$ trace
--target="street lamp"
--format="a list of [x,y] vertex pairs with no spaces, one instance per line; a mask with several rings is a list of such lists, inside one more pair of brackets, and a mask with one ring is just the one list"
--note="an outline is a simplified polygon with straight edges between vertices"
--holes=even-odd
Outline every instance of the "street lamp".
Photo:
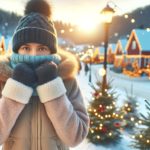
[[107,53],[108,43],[108,39],[109,27],[112,21],[113,13],[114,15],[115,11],[112,7],[110,7],[108,3],[107,3],[106,7],[102,9],[104,10],[101,11],[101,13],[104,17],[104,24],[105,32],[104,47],[104,58],[103,69],[105,70],[105,74],[103,75],[102,86],[102,90],[104,91],[106,89],[107,85],[107,77],[106,79],[107,75]]
[[89,76],[89,81],[91,84],[92,80],[92,63],[93,51],[94,50],[90,49],[89,48],[88,53],[90,59],[90,63]]

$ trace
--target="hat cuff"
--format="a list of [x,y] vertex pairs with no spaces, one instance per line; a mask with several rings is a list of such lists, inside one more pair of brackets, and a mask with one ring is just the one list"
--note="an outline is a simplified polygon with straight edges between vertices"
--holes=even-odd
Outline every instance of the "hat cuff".
[[38,43],[48,46],[52,54],[57,52],[57,43],[56,36],[52,33],[46,30],[44,30],[40,28],[32,27],[27,28],[29,27],[25,28],[24,28],[16,32],[13,37],[13,47],[12,47],[14,52],[17,53],[18,53],[18,49],[21,48],[19,47],[27,43]]

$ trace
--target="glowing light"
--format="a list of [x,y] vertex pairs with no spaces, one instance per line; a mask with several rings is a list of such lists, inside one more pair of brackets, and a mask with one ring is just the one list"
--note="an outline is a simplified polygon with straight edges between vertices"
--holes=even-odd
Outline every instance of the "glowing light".
[[131,120],[132,121],[136,120],[132,117]]
[[92,110],[93,109],[89,109],[90,113]]
[[96,116],[99,114],[95,113],[95,117]]
[[107,106],[105,107],[108,109],[111,107]]
[[150,143],[150,140],[145,141],[148,143]]
[[142,124],[142,122],[143,121],[139,120],[139,124]]
[[139,135],[140,138],[143,138],[143,135]]
[[135,23],[135,19],[131,19],[131,23]]
[[73,32],[73,29],[71,28],[70,27],[69,32]]
[[112,136],[112,133],[110,131],[109,136]]
[[110,109],[113,109],[112,105],[111,107],[110,105]]
[[116,113],[116,117],[119,117],[118,113],[117,115]]
[[92,131],[91,129],[91,133],[94,133],[93,129]]
[[100,136],[97,136],[97,139],[100,139]]
[[126,20],[129,16],[127,14],[123,16],[126,18]]
[[86,18],[86,15],[85,18],[81,19],[78,23],[78,27],[80,31],[89,32],[95,31],[93,30],[95,29],[97,24],[95,20],[89,20],[89,18]]
[[60,32],[62,33],[60,34],[64,34],[65,32],[66,31],[62,29]]
[[128,111],[131,111],[131,108],[127,108]]
[[122,119],[125,117],[122,115],[119,117]]
[[104,76],[106,74],[106,70],[103,68],[102,67],[99,71],[99,74],[100,76]]
[[132,138],[135,139],[135,136],[133,134]]
[[101,119],[104,119],[104,117],[101,117]]

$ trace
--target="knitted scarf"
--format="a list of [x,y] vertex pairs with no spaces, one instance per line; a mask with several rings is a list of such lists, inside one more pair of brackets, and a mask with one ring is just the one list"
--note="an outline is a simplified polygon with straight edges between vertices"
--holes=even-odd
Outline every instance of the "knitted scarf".
[[[58,65],[60,63],[61,59],[61,58],[58,54],[50,55],[35,56],[27,55],[22,55],[14,53],[13,53],[10,58],[10,67],[15,68],[15,66],[19,63],[25,63],[29,65],[30,67],[34,69],[37,68],[37,67],[45,62],[52,61]],[[31,86],[33,87],[34,91],[32,95],[35,96],[37,96],[37,93],[35,89],[36,87],[36,85]]]
[[48,61],[52,61],[58,65],[60,63],[61,59],[59,55],[58,54],[52,55],[41,55],[43,56],[39,55],[35,56],[27,55],[22,55],[14,53],[13,53],[10,58],[10,65],[12,68],[16,68],[14,67],[19,63],[25,63],[29,65],[30,65],[30,67],[34,68],[34,69],[43,63]]

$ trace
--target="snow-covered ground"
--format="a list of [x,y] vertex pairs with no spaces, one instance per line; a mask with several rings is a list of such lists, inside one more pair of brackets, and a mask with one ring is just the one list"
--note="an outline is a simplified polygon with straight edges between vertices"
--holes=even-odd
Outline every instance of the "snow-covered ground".
[[[129,78],[130,79],[126,79],[124,78],[120,75],[115,74],[108,71],[108,80],[112,80],[113,78],[112,85],[113,87],[117,93],[118,97],[118,101],[117,102],[118,106],[120,106],[126,98],[126,92],[129,94],[135,95],[139,104],[139,106],[138,111],[139,109],[141,113],[146,114],[147,114],[145,107],[144,99],[150,100],[150,94],[149,96],[150,86],[150,81],[136,81]],[[128,133],[123,132],[121,142],[116,146],[105,147],[101,146],[97,146],[90,143],[86,140],[85,140],[78,146],[74,148],[71,148],[71,150],[135,150],[134,148],[130,147],[131,141],[132,140],[129,135]],[[85,104],[87,108],[91,97],[92,89],[89,84],[89,73],[86,77],[85,75],[84,68],[83,68],[80,73],[77,77],[78,82],[80,86],[82,92],[85,98]],[[94,84],[97,78],[101,79],[101,76],[98,75],[98,70],[103,66],[101,65],[93,65],[92,68],[92,83]]]
[[[117,105],[120,106],[121,106],[126,99],[126,94],[131,95],[136,97],[139,104],[138,110],[140,110],[140,113],[147,114],[147,110],[146,110],[144,101],[145,99],[150,100],[150,94],[149,96],[150,86],[150,82],[149,80],[145,81],[133,80],[129,78],[125,78],[121,75],[116,74],[109,71],[109,68],[108,71],[108,80],[112,81],[111,84],[114,89],[117,93],[118,97]],[[136,150],[130,146],[132,142],[131,135],[125,132],[123,132],[121,141],[118,145],[114,146],[106,147],[101,146],[97,146],[88,142],[89,141],[85,140],[78,146],[74,148],[71,148],[71,150],[115,150]],[[83,70],[82,69],[79,76],[77,76],[78,82],[85,98],[85,103],[87,107],[91,97],[92,89],[89,85],[89,76],[85,76],[85,74]],[[93,65],[92,68],[92,84],[96,85],[95,84],[95,80],[96,82],[97,78],[101,79],[102,78],[98,73],[100,68],[102,68],[102,65]]]

